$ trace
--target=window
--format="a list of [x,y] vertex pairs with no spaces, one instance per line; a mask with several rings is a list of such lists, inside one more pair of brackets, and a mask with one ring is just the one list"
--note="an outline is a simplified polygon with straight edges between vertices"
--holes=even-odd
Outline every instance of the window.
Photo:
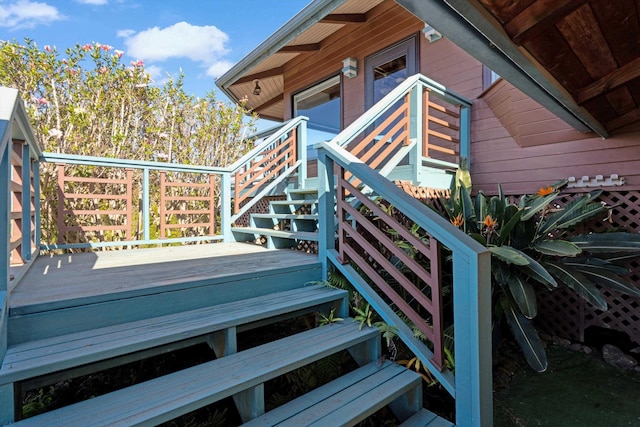
[[416,48],[417,43],[415,37],[413,37],[369,57],[365,61],[366,107],[369,108],[381,99],[402,82],[412,75],[418,72]]
[[483,65],[483,90],[485,90],[501,77],[500,76],[494,71],[485,65]]
[[[329,141],[339,133],[341,129],[341,125],[340,76],[335,76],[294,95],[293,100],[294,116],[306,116],[309,118],[308,127],[308,147],[320,141]],[[308,148],[307,153],[307,157],[311,159],[317,158],[317,151]]]

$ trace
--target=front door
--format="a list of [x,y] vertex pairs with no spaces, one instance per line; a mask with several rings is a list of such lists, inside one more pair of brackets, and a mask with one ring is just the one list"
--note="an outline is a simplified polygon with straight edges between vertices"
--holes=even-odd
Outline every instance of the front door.
[[398,85],[412,75],[418,73],[417,54],[417,42],[415,36],[374,54],[365,59],[365,105],[367,109],[370,108]]

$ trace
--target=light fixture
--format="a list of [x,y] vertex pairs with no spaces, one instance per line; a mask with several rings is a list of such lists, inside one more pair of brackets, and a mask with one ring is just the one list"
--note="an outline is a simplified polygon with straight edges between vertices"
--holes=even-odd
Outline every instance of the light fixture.
[[358,72],[357,63],[357,59],[350,57],[348,57],[342,61],[343,63],[343,67],[341,71],[342,71],[343,75],[349,78],[353,78],[357,76]]
[[425,37],[426,38],[432,43],[442,38],[442,34],[426,23],[425,24],[425,28],[422,30]]
[[253,95],[259,96],[261,93],[261,88],[259,84],[259,80],[257,79],[253,80],[253,82],[255,85],[253,92]]

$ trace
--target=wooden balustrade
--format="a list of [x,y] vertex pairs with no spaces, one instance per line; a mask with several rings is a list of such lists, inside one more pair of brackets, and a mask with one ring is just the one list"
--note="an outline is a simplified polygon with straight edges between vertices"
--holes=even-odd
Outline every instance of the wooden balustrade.
[[10,252],[10,265],[15,266],[24,264],[28,259],[35,246],[35,207],[33,177],[33,160],[29,157],[28,150],[24,150],[26,146],[23,141],[15,140],[11,144],[13,148],[9,151],[11,168],[10,191],[11,195],[10,210],[10,240],[9,244]]
[[374,169],[376,169],[388,160],[390,156],[394,153],[402,146],[409,145],[410,129],[410,95],[407,94],[398,108],[390,113],[374,130],[362,132],[366,135],[357,143],[348,149],[354,155]]
[[423,103],[424,119],[423,142],[422,153],[424,158],[433,158],[459,164],[460,158],[460,113],[452,109],[452,107],[458,110],[460,107],[448,105],[440,99],[431,95],[431,91],[425,87],[423,90]]
[[[338,248],[339,258],[343,263],[352,262],[367,275],[371,283],[417,327],[433,345],[432,364],[442,371],[444,364],[444,358],[440,269],[440,252],[438,242],[431,236],[427,236],[428,242],[415,235],[395,218],[387,212],[388,208],[364,195],[348,181],[345,170],[340,167],[337,182]],[[406,253],[398,244],[399,240],[412,248],[412,254]],[[371,215],[363,215],[362,210],[368,211]],[[356,204],[362,208],[355,209]]]
[[133,208],[133,169],[125,169],[124,177],[116,177],[100,178],[68,175],[65,171],[65,165],[57,164],[58,191],[57,227],[59,244],[84,242],[97,239],[104,240],[106,232],[123,233],[124,240],[132,240]]
[[[188,230],[204,229],[198,234],[207,235],[214,235],[216,230],[215,193],[218,179],[212,174],[208,174],[208,182],[204,183],[190,182],[184,180],[178,181],[179,177],[169,181],[166,171],[160,171],[160,194],[159,211],[160,239],[168,238],[168,232],[172,229],[181,229],[184,234]],[[170,218],[176,218],[176,222],[172,223]]]
[[234,212],[238,212],[245,201],[255,195],[255,192],[271,180],[275,178],[287,168],[293,167],[298,160],[299,156],[298,149],[298,138],[297,129],[295,128],[288,132],[285,137],[277,139],[271,144],[267,145],[261,152],[257,154],[237,169],[234,175],[235,184],[234,191]]

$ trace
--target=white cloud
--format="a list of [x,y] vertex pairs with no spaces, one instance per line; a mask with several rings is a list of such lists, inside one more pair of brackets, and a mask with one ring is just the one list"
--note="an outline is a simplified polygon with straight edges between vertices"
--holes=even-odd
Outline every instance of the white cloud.
[[136,31],[131,29],[124,29],[122,30],[118,30],[116,34],[118,38],[128,38],[132,36],[136,33]]
[[184,22],[180,22],[165,28],[154,27],[137,33],[130,30],[118,30],[118,36],[124,37],[127,48],[127,54],[135,58],[147,61],[163,61],[176,58],[186,58],[198,63],[203,67],[209,69],[206,74],[215,73],[222,68],[231,66],[223,58],[230,50],[225,46],[229,39],[228,35],[214,26],[197,26]]
[[209,66],[206,73],[209,76],[216,78],[220,76],[230,69],[234,64],[233,62],[225,60],[220,60]]
[[32,28],[38,25],[48,24],[55,21],[64,19],[64,16],[59,12],[57,8],[46,3],[27,0],[19,0],[12,3],[0,2],[0,27],[6,27],[11,29],[28,28]]
[[164,78],[163,72],[161,67],[156,65],[149,65],[151,66],[146,66],[144,69],[145,72],[150,75],[151,78],[156,84]]
[[108,0],[75,0],[79,3],[93,5],[104,5],[108,4]]

